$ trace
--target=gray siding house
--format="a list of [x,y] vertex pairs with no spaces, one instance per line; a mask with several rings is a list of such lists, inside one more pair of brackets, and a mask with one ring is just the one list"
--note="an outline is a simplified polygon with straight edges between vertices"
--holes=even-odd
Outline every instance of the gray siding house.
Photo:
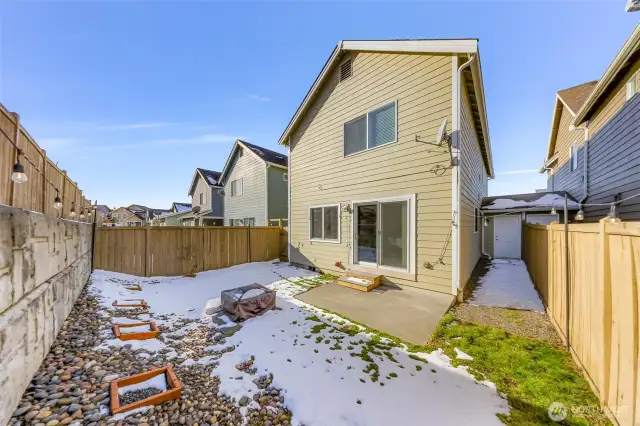
[[192,212],[181,219],[184,226],[223,226],[224,210],[224,196],[222,192],[223,187],[220,182],[221,173],[201,168],[197,168],[194,174],[188,195],[192,198]]
[[[629,198],[640,193],[640,23],[600,79],[558,92],[554,112],[547,156],[543,170],[548,174],[547,189],[551,191],[565,191],[584,205],[584,221],[596,221],[606,216],[611,211],[611,203],[615,204],[617,215],[624,220],[640,220],[640,197]],[[588,204],[606,204],[600,207]]]
[[286,155],[239,140],[237,140],[228,158],[220,178],[224,186],[225,201],[224,222],[225,226],[268,226],[271,221],[288,219],[288,185],[287,181],[288,159]]

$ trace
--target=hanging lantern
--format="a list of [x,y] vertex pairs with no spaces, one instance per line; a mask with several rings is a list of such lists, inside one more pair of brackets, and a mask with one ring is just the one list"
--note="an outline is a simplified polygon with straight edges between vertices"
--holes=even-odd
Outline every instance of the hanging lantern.
[[54,199],[54,208],[58,210],[62,209],[63,205],[59,195],[59,191],[56,187],[56,195]]
[[489,226],[489,220],[490,219],[486,218],[484,220],[484,226],[487,227]]
[[613,202],[611,205],[611,209],[608,215],[610,225],[615,225],[621,222],[621,219],[617,216],[615,204]]
[[12,181],[19,184],[28,182],[28,178],[25,172],[24,167],[20,162],[19,158],[22,153],[22,151],[18,149],[18,157],[13,167],[13,171],[11,177]]
[[72,203],[72,208],[71,206],[70,214],[69,214],[71,219],[74,219],[76,215],[75,208],[75,203]]

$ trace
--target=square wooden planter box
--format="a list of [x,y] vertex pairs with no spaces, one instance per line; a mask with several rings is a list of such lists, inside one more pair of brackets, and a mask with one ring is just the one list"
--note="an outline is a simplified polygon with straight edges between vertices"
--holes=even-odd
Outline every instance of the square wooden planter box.
[[128,290],[137,291],[141,291],[142,289],[142,288],[139,284],[135,284],[135,285],[124,287]]
[[112,303],[112,306],[116,307],[135,308],[141,308],[145,309],[148,308],[148,305],[144,299],[123,299],[121,300],[117,300]]
[[[127,324],[114,324],[113,329],[115,337],[121,340],[144,340],[149,339],[156,338],[160,332],[155,322],[151,321],[152,322],[143,322]],[[144,332],[134,332],[130,333],[122,332],[122,329],[141,326],[145,326],[146,325],[150,326],[151,330]]]
[[[112,415],[124,412],[145,406],[155,406],[171,400],[176,400],[180,398],[182,389],[181,384],[174,372],[171,365],[155,369],[111,382],[110,389],[110,406]],[[167,391],[152,396],[124,406],[120,405],[118,389],[127,386],[143,382],[160,374],[165,374],[167,385]]]

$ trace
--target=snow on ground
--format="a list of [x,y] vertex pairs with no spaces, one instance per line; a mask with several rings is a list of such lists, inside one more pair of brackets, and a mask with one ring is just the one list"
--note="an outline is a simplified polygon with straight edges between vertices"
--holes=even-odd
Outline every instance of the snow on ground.
[[483,306],[511,308],[540,311],[544,311],[544,307],[530,278],[526,265],[522,260],[510,259],[494,259],[485,275],[479,279],[478,285],[467,303]]
[[118,389],[118,394],[121,395],[125,394],[127,392],[145,389],[148,388],[154,388],[158,389],[162,391],[167,391],[167,385],[166,374],[158,374],[142,382],[120,387]]
[[[321,426],[371,426],[395,424],[482,425],[501,425],[496,413],[508,413],[508,402],[500,397],[492,383],[477,382],[465,366],[453,367],[449,358],[440,350],[429,353],[409,354],[404,347],[392,347],[388,341],[367,334],[359,327],[335,315],[328,313],[295,299],[295,295],[305,290],[313,273],[283,264],[264,262],[240,265],[225,269],[200,273],[194,278],[141,278],[103,271],[94,271],[92,291],[99,292],[105,309],[111,309],[112,300],[131,295],[118,280],[136,280],[143,288],[135,294],[148,302],[152,321],[159,315],[168,315],[167,326],[182,317],[200,320],[200,324],[210,322],[212,318],[205,314],[206,308],[219,305],[220,291],[253,283],[261,284],[277,292],[277,309],[243,322],[240,330],[219,344],[211,340],[207,349],[234,349],[219,356],[203,357],[197,361],[187,358],[182,365],[218,363],[212,374],[221,378],[219,392],[240,400],[244,395],[250,399],[259,390],[254,380],[260,376],[273,375],[273,386],[282,390],[286,407],[293,411],[292,425]],[[236,366],[250,360],[258,371],[254,375],[238,370]],[[190,324],[171,334],[180,334],[194,325]]]

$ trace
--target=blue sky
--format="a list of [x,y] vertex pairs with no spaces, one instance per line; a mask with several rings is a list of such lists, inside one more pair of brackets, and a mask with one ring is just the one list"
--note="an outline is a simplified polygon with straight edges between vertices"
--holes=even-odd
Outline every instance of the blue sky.
[[21,115],[23,125],[83,190],[87,197],[112,206],[136,203],[167,209],[172,201],[188,201],[187,190],[196,167],[221,170],[234,140],[239,137],[265,147],[286,152],[275,143],[336,43],[342,39],[429,38],[479,38],[495,169],[500,174],[490,184],[491,194],[526,192],[545,187],[544,177],[536,173],[500,173],[532,170],[540,167],[547,147],[555,91],[599,78],[640,18],[640,13],[624,13],[624,0],[600,2],[550,2],[326,3],[112,2],[5,2],[1,24],[0,101]]

